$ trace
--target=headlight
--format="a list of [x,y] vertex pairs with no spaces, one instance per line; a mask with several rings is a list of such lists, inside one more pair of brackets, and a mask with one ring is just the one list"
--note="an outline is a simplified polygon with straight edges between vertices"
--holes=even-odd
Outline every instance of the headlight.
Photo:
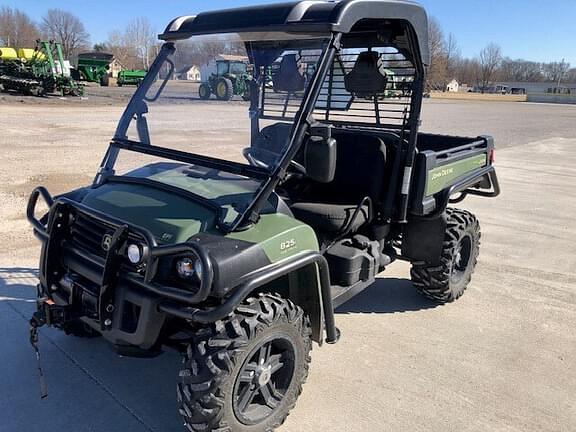
[[142,259],[142,250],[140,246],[136,244],[132,244],[128,246],[127,252],[127,256],[129,260],[132,264],[139,264]]
[[202,278],[203,268],[202,263],[199,258],[193,259],[195,258],[186,257],[177,261],[176,266],[177,271],[179,276],[183,279],[191,279],[195,277],[199,280],[203,279]]

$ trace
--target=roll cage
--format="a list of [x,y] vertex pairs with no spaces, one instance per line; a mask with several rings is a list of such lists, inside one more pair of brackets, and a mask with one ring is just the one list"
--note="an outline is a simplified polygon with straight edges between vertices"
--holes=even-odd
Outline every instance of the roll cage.
[[[392,176],[393,184],[388,187],[393,193],[390,199],[395,202],[397,222],[405,222],[408,214],[409,198],[424,84],[425,68],[429,58],[427,43],[427,19],[423,8],[414,3],[401,0],[344,0],[340,2],[312,1],[228,10],[178,18],[171,23],[159,38],[166,41],[144,80],[133,96],[120,120],[115,134],[94,181],[96,187],[114,176],[114,165],[119,153],[123,149],[221,170],[261,180],[261,184],[247,208],[230,224],[218,224],[223,231],[230,232],[243,228],[258,221],[260,213],[277,185],[285,178],[291,162],[297,155],[308,135],[322,123],[333,124],[326,109],[326,118],[316,118],[317,104],[326,82],[333,80],[335,59],[343,46],[371,47],[379,44],[392,46],[412,64],[413,76],[410,83],[409,98],[401,125],[394,127],[377,121],[375,125],[338,122],[339,127],[359,127],[391,130],[401,144],[399,154],[394,164]],[[157,100],[168,80],[163,81],[151,97],[148,93],[163,68],[168,64],[168,77],[175,71],[169,56],[175,52],[174,41],[200,35],[237,32],[241,35],[268,34],[273,31],[285,33],[296,40],[314,37],[327,37],[328,42],[319,55],[318,61],[293,117],[289,144],[280,161],[273,170],[155,146],[151,145],[146,122],[147,103]],[[259,91],[252,91],[250,110],[253,137],[258,131],[258,120],[266,117],[261,105],[262,99]],[[140,142],[127,140],[127,132],[132,119],[135,119]],[[246,43],[251,62],[258,62],[257,53]],[[373,105],[378,112],[376,97]],[[392,208],[393,202],[388,202],[387,207]]]

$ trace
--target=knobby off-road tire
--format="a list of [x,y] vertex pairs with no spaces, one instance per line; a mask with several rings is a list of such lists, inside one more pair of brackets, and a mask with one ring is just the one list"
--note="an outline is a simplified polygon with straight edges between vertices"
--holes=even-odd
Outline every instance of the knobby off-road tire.
[[473,214],[464,210],[452,208],[446,209],[447,225],[444,238],[440,264],[433,266],[419,263],[412,266],[411,277],[413,284],[420,293],[436,301],[443,303],[451,302],[459,298],[465,291],[470,281],[476,265],[479,252],[481,234],[479,222]]
[[280,426],[294,406],[308,375],[311,346],[311,329],[309,319],[301,308],[275,294],[260,294],[259,296],[247,299],[230,317],[207,326],[197,332],[184,357],[184,364],[177,389],[180,412],[189,431],[248,432],[269,432]]
[[232,81],[226,78],[222,78],[217,81],[216,86],[215,92],[218,99],[222,101],[229,101],[233,98],[234,94],[234,89]]

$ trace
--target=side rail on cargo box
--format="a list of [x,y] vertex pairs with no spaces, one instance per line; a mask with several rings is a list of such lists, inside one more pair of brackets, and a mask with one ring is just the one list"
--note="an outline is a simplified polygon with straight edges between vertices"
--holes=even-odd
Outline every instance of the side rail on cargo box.
[[411,213],[417,216],[428,216],[435,217],[442,213],[450,203],[456,203],[461,201],[468,195],[477,195],[487,197],[495,197],[499,195],[500,189],[493,163],[494,153],[494,142],[491,136],[481,136],[476,139],[463,145],[450,148],[441,151],[425,150],[418,154],[416,160],[416,171]]

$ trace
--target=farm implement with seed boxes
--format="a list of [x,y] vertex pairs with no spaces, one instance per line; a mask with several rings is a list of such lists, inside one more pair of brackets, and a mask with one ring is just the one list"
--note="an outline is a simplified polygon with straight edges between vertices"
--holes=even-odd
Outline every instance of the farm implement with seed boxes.
[[43,96],[47,94],[58,93],[64,96],[82,96],[84,92],[83,87],[70,76],[70,63],[64,59],[61,43],[52,41],[37,41],[37,46],[33,49],[22,48],[17,50],[13,48],[0,48],[0,88],[6,92],[15,92],[26,95]]

